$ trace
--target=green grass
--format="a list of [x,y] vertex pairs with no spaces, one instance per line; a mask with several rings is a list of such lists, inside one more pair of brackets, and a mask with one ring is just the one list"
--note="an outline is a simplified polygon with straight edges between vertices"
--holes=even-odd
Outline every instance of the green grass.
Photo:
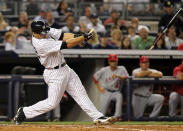
[[[183,125],[183,122],[178,121],[180,122],[137,122],[133,121],[131,122],[118,122],[114,124],[117,125]],[[38,125],[44,124],[42,125],[91,125],[94,123],[90,122],[23,122],[23,124],[27,124]],[[11,122],[0,122],[0,125],[3,124],[11,125],[15,123]]]

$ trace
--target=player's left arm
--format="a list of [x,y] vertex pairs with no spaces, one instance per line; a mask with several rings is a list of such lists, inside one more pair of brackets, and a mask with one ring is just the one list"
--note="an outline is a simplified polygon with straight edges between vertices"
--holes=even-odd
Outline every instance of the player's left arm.
[[74,38],[76,36],[72,33],[64,33],[63,36],[63,40],[65,41],[69,39]]
[[[67,38],[65,41],[63,41],[61,48],[61,49],[70,48],[71,48],[80,44],[87,41],[93,36],[93,32],[91,30],[89,33],[85,33],[80,36],[76,37],[74,36],[71,34],[72,33],[68,34],[67,33],[65,39],[67,36],[68,40]],[[69,35],[71,36],[72,35],[72,36],[72,38],[70,38],[69,39]]]
[[159,71],[155,71],[157,70],[153,71],[151,71],[153,72],[149,74],[148,77],[154,77],[159,78],[163,77],[163,73]]

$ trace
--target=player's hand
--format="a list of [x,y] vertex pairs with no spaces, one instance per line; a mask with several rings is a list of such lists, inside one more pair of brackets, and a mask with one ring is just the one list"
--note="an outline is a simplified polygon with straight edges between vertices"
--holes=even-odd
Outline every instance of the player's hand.
[[92,38],[93,34],[93,33],[90,29],[87,33],[86,31],[83,35],[86,42],[87,41]]
[[103,94],[105,93],[105,88],[101,87],[99,91]]
[[116,79],[118,76],[119,75],[113,74],[112,77],[114,79]]

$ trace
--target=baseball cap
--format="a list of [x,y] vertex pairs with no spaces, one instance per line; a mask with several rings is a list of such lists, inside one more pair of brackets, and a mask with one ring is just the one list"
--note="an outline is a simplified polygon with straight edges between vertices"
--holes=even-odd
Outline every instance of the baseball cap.
[[141,56],[140,59],[140,63],[150,62],[149,61],[149,60],[148,56]]
[[142,25],[138,27],[138,32],[139,32],[143,29],[145,29],[149,34],[150,31],[148,27],[144,25]]
[[118,61],[118,56],[115,54],[110,54],[108,58],[108,61]]
[[92,13],[90,17],[91,18],[98,18],[98,15],[96,13]]
[[173,7],[174,5],[172,1],[168,0],[166,1],[164,1],[164,7]]

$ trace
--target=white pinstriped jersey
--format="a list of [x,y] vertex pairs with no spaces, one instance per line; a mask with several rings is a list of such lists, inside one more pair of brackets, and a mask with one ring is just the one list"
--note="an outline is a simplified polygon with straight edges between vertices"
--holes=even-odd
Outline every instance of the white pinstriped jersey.
[[104,67],[102,68],[94,74],[94,77],[97,81],[101,79],[102,81],[102,87],[107,88],[105,89],[115,90],[113,91],[118,90],[120,90],[121,85],[122,87],[123,82],[124,81],[118,78],[114,79],[112,77],[113,73],[114,74],[122,76],[124,76],[128,77],[129,75],[125,67],[123,66],[118,66],[116,70],[114,71],[113,72],[110,68],[110,66],[106,66],[108,67]]
[[59,29],[50,28],[50,31],[48,33],[48,38],[42,39],[38,39],[34,37],[32,37],[32,43],[34,47],[39,58],[41,64],[46,68],[54,68],[54,67],[59,65],[65,62],[64,56],[60,50],[62,43],[62,41],[58,40],[63,30]]

